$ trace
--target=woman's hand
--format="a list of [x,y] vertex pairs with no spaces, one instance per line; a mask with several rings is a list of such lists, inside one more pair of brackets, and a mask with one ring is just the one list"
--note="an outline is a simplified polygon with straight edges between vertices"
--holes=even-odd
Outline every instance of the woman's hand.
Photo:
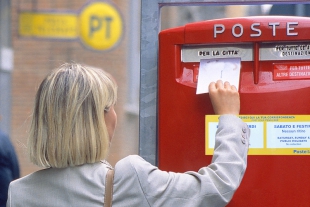
[[229,82],[224,83],[220,80],[219,79],[216,83],[212,82],[209,86],[209,94],[215,114],[221,115],[228,114],[239,115],[240,109],[240,99],[239,94],[235,86],[231,86]]

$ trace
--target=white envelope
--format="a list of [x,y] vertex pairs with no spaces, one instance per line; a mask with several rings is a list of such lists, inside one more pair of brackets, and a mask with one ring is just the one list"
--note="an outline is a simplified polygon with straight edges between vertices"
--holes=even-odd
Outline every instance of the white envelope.
[[227,81],[232,85],[234,85],[238,90],[239,86],[241,59],[239,58],[219,58],[217,59],[203,59],[200,61],[200,65],[198,75],[198,80],[196,94],[208,93],[209,92],[208,88],[210,83],[212,82],[216,82],[218,80],[222,80],[223,82]]

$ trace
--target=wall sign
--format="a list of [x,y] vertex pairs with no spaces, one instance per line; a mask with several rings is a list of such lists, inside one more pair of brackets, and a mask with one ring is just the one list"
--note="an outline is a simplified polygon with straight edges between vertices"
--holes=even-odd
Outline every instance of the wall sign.
[[19,35],[23,37],[73,40],[79,40],[86,46],[91,49],[97,50],[99,51],[108,50],[115,47],[121,40],[123,32],[123,22],[121,14],[115,6],[105,1],[95,1],[89,3],[83,7],[79,13],[71,12],[66,13],[60,12],[21,12],[19,15]]

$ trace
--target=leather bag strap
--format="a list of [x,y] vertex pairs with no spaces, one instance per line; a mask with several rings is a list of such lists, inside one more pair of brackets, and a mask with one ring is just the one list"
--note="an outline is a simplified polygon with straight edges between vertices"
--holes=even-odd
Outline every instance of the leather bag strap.
[[108,169],[106,176],[105,187],[105,192],[104,203],[104,207],[110,207],[112,206],[113,192],[113,186],[114,174],[114,170],[112,169]]

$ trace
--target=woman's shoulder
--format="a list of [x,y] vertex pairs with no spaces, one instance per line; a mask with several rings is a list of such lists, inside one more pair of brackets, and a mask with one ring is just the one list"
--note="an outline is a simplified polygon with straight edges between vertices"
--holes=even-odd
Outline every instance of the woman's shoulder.
[[[108,166],[104,163],[98,162],[97,163],[87,164],[77,166],[62,168],[50,168],[40,169],[27,175],[12,182],[13,183],[21,183],[25,184],[38,183],[57,182],[58,180],[62,180],[65,177],[69,176],[70,178],[74,177],[75,178],[79,177],[80,178],[85,177],[96,176],[100,177],[102,173],[107,167]],[[88,179],[94,179],[94,177],[92,177]]]
[[150,163],[146,161],[141,157],[138,155],[130,155],[118,161],[115,166],[116,170],[118,168],[133,168],[131,167],[135,168],[136,166],[143,165],[151,165]]
[[[138,155],[131,155],[122,159],[116,163],[115,168],[114,186],[116,190],[118,185],[123,187],[121,188],[130,189],[134,185],[140,186],[143,190],[140,192],[152,192],[157,189],[157,184],[162,181],[166,183],[168,177],[168,173],[160,170],[155,166],[151,164]],[[123,186],[129,187],[127,188]]]
[[126,172],[126,174],[138,174],[140,175],[146,173],[146,172],[158,169],[157,167],[151,164],[145,160],[141,157],[137,155],[130,155],[118,161],[115,166],[115,172],[116,174]]

